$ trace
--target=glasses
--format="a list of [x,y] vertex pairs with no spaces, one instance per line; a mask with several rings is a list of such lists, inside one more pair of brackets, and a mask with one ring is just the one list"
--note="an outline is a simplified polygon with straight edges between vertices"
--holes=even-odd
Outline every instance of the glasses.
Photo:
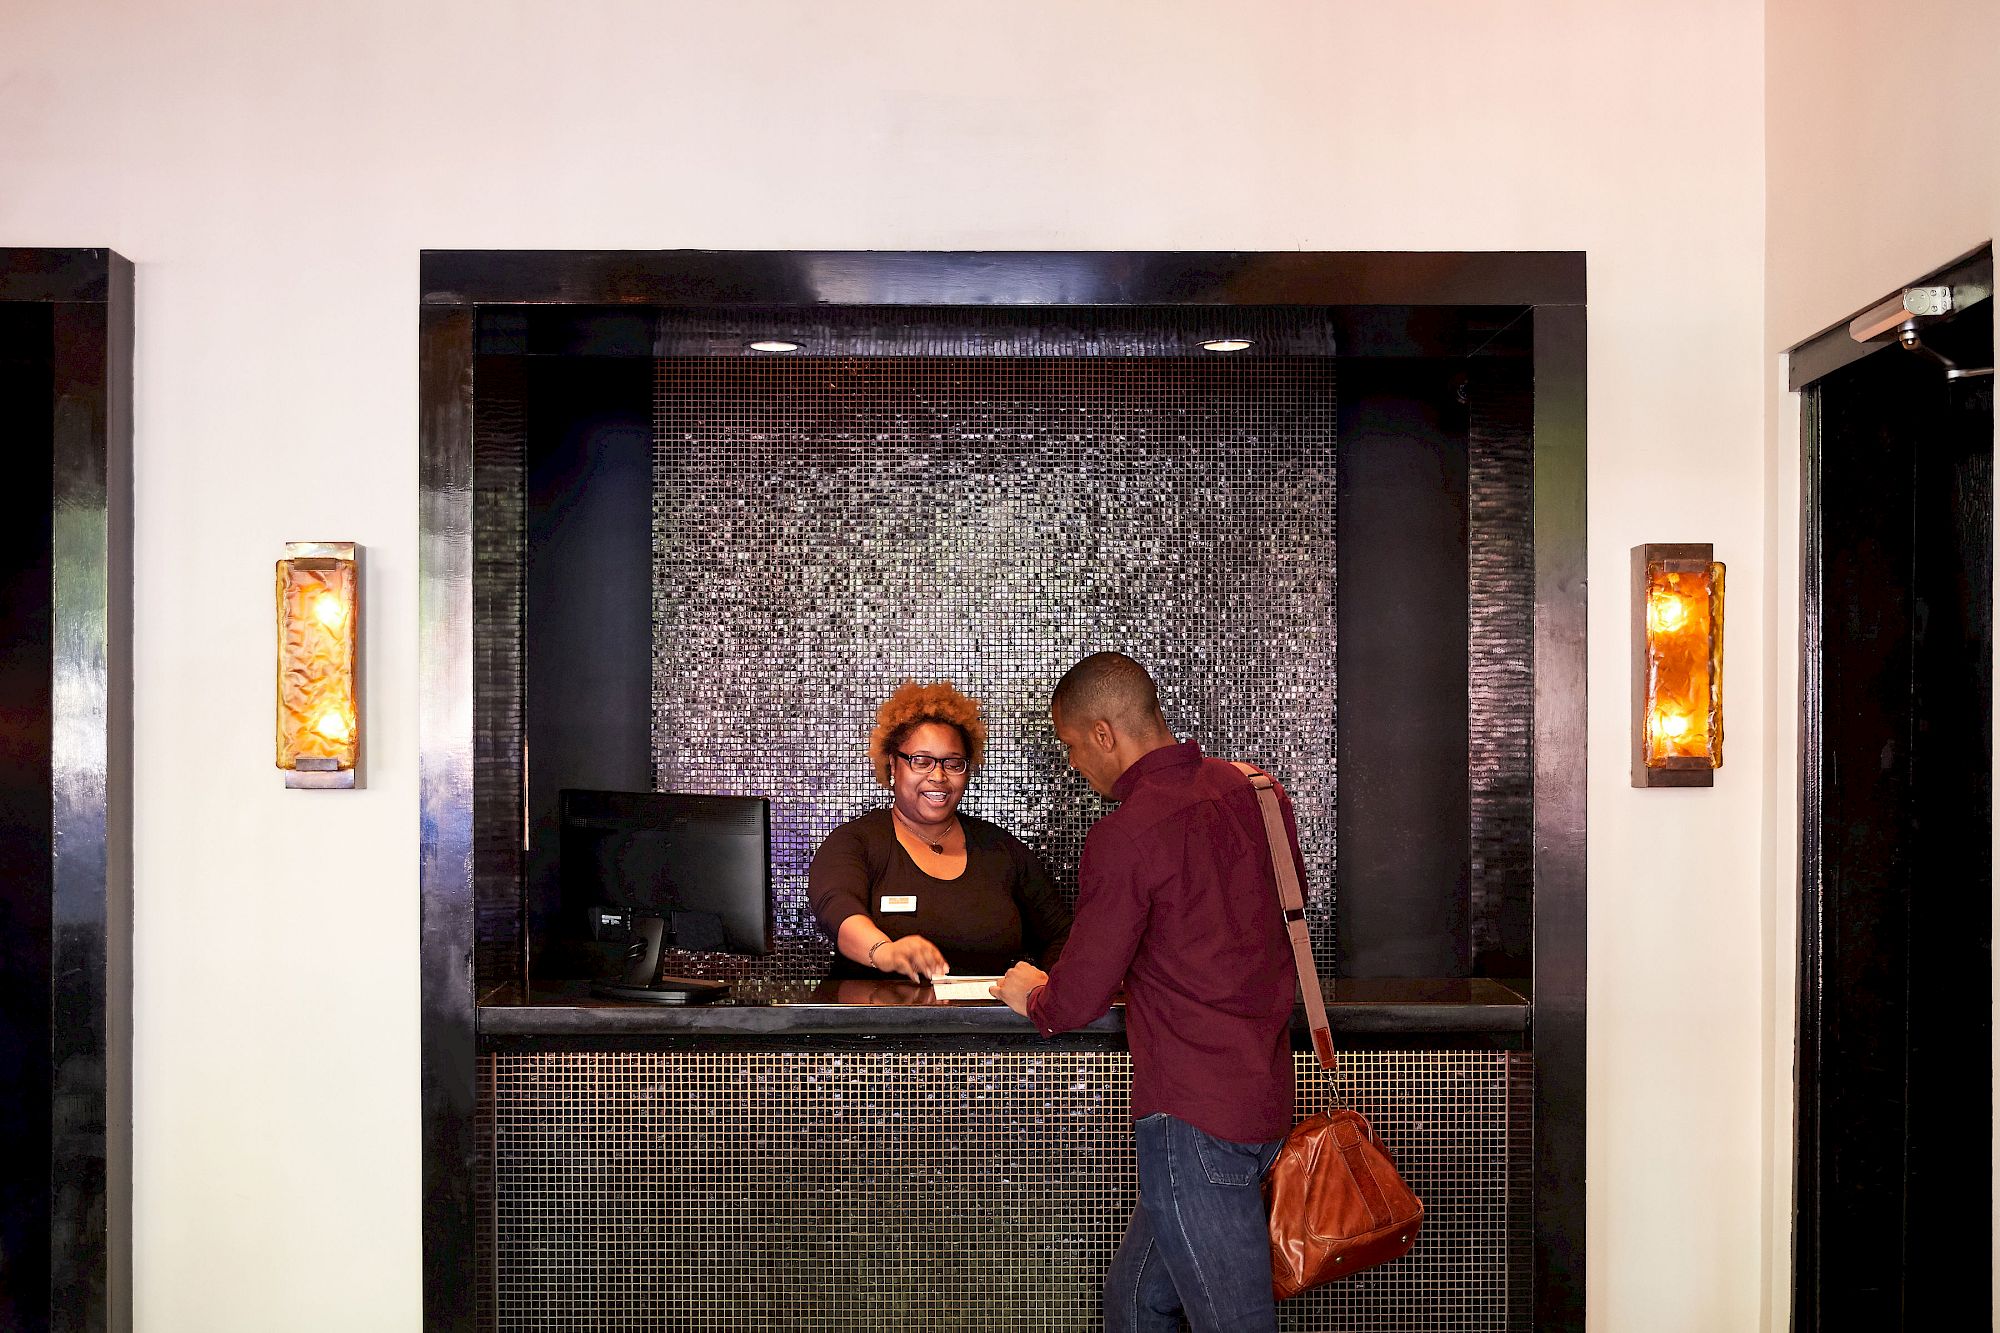
[[947,774],[956,775],[964,774],[968,767],[967,759],[960,756],[939,757],[924,753],[912,754],[895,751],[896,756],[903,760],[914,774],[925,774],[930,772],[934,766],[939,767]]

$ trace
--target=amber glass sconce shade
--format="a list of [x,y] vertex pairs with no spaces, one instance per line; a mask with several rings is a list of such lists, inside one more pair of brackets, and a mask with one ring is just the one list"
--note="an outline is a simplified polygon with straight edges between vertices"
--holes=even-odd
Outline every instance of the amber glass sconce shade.
[[1722,764],[1723,706],[1724,565],[1714,562],[1711,544],[1651,544],[1633,548],[1635,718],[1632,778],[1634,787],[1713,786],[1714,770]]
[[287,543],[287,556],[276,565],[278,654],[276,761],[288,788],[345,789],[354,787],[361,729],[356,673],[359,624],[358,551],[354,543]]

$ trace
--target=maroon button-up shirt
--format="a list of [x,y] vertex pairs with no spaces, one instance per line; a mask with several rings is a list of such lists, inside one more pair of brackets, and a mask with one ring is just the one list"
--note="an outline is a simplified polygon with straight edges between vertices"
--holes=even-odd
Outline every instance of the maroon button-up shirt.
[[[1121,805],[1096,823],[1086,839],[1079,872],[1080,894],[1070,939],[1048,982],[1030,995],[1027,1013],[1045,1036],[1086,1024],[1104,1013],[1122,985],[1133,1071],[1131,1106],[1134,1119],[1165,1111],[1225,1140],[1260,1143],[1283,1137],[1292,1128],[1295,1095],[1289,1026],[1296,992],[1296,976],[1255,793],[1242,773],[1227,762],[1203,757],[1199,745],[1191,741],[1147,753],[1121,775],[1111,795]],[[1302,884],[1304,871],[1291,804],[1280,789],[1279,801]]]

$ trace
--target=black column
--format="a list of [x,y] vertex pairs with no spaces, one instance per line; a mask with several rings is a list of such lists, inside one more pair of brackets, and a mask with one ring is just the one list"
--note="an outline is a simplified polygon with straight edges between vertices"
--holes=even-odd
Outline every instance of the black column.
[[651,735],[653,644],[653,448],[651,415],[655,365],[651,358],[532,358],[527,373],[527,542],[524,621],[525,733],[529,741],[529,817],[532,834],[524,884],[538,971],[546,960],[558,976],[579,968],[561,955],[562,936],[577,937],[583,920],[558,921],[558,794],[562,788],[649,791],[653,786]]
[[29,1333],[130,1327],[130,672],[131,512],[130,508],[131,266],[108,251],[0,250],[0,435],[11,471],[0,505],[0,1089],[0,1327]]
[[52,825],[50,668],[53,638],[52,521],[52,307],[45,303],[0,303],[0,406],[11,476],[0,492],[0,715],[7,723],[0,735],[0,1086],[8,1089],[0,1104],[0,1200],[0,1327],[30,1331],[48,1328],[51,1103]]
[[1338,439],[1338,808],[1337,969],[1341,977],[1455,977],[1468,975],[1470,961],[1469,880],[1467,419],[1454,385],[1463,382],[1463,362],[1352,358],[1342,361]]

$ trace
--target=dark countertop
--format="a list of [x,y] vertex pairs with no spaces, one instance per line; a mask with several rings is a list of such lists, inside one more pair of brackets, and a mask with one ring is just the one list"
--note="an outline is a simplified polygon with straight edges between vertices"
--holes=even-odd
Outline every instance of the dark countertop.
[[[1033,1038],[1034,1027],[995,1000],[938,1002],[927,985],[885,980],[782,982],[736,981],[728,998],[697,1006],[673,1006],[598,999],[584,982],[549,982],[523,992],[516,986],[497,987],[478,1007],[478,1029],[483,1038],[684,1036],[724,1037],[986,1035]],[[1522,1045],[1529,1026],[1531,1003],[1513,988],[1488,979],[1373,979],[1334,981],[1326,997],[1330,1025],[1336,1036],[1474,1037]],[[1123,1005],[1115,1005],[1109,1013],[1081,1031],[1091,1034],[1123,1034]],[[1304,1031],[1302,1014],[1295,1019],[1295,1030]]]

